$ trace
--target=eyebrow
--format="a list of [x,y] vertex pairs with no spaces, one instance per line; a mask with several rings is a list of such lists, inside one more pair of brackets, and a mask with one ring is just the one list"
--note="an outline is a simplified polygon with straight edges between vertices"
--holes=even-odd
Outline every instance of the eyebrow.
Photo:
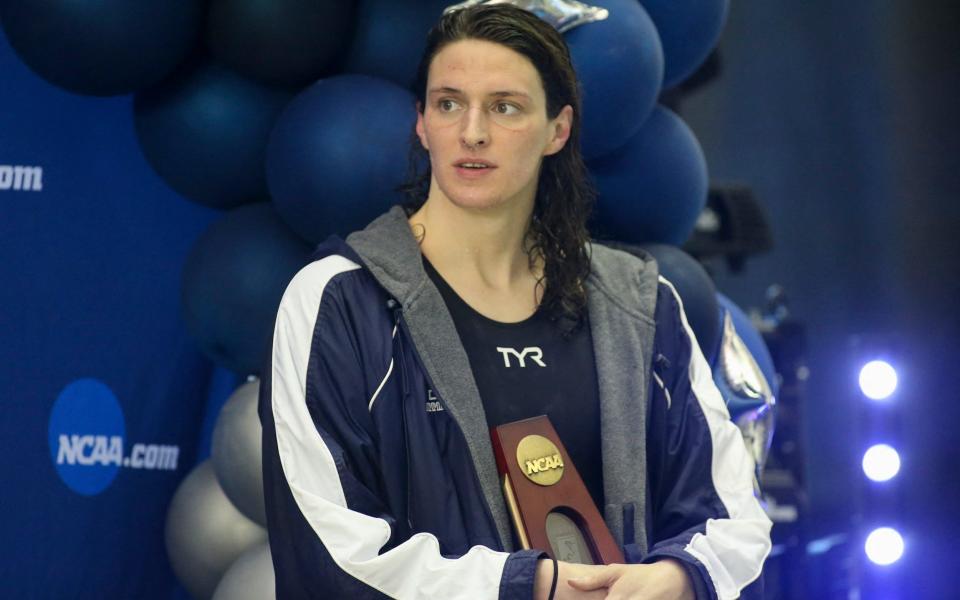
[[[491,93],[490,96],[499,98],[506,97],[521,97],[529,99],[529,95],[523,92],[514,90],[503,90]],[[444,86],[442,87],[433,88],[428,91],[428,94],[443,93],[458,94],[462,95],[464,92],[457,88]]]

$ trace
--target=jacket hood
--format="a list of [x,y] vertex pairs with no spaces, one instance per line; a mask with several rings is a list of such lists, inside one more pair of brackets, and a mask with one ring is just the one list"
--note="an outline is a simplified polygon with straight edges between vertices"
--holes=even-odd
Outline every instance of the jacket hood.
[[427,275],[423,267],[419,246],[410,229],[405,212],[401,206],[394,206],[390,210],[373,221],[365,229],[350,234],[345,241],[356,252],[375,278],[392,296],[405,305],[413,298],[415,292],[427,282]]
[[[402,304],[406,304],[428,280],[421,258],[419,246],[410,229],[405,211],[399,206],[394,206],[363,229],[348,236],[346,242],[354,250],[381,285]],[[649,300],[656,297],[657,279],[657,265],[650,255],[637,256],[592,242],[590,246],[591,258],[591,272],[586,286],[606,296],[626,311],[652,321],[654,307]]]

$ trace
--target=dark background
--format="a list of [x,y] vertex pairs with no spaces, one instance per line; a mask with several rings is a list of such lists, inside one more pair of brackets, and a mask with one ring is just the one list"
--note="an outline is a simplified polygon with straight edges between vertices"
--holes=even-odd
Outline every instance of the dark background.
[[901,385],[896,398],[903,442],[898,523],[906,527],[905,597],[953,598],[947,581],[957,582],[955,552],[949,551],[957,532],[960,483],[958,362],[960,345],[957,311],[960,292],[960,5],[955,2],[832,2],[817,0],[808,2],[733,2],[720,45],[723,69],[717,80],[692,94],[682,105],[682,114],[702,141],[713,181],[747,182],[765,204],[774,232],[775,250],[750,261],[740,276],[717,270],[717,285],[742,306],[760,305],[767,285],[781,283],[791,299],[793,314],[807,325],[810,375],[805,402],[807,469],[812,515],[822,531],[839,530],[853,518],[861,473],[854,438],[859,399],[849,391],[855,374],[848,345],[852,336],[864,335],[896,350]]

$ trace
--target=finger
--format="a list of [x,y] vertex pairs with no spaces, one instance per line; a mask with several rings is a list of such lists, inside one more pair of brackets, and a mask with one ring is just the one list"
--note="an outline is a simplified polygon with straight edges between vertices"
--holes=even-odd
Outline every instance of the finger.
[[582,591],[589,591],[609,587],[616,579],[616,572],[611,568],[595,568],[593,573],[573,578],[567,579],[567,583],[571,586]]

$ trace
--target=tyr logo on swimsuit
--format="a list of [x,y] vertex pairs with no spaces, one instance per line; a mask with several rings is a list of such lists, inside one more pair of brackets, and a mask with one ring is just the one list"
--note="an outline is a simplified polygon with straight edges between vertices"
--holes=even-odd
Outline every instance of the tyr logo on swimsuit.
[[497,351],[503,356],[505,367],[510,368],[511,364],[510,356],[515,356],[520,368],[526,367],[526,357],[541,367],[546,367],[546,363],[542,360],[543,356],[542,348],[536,347],[525,347],[519,352],[513,348],[501,347],[497,347]]

